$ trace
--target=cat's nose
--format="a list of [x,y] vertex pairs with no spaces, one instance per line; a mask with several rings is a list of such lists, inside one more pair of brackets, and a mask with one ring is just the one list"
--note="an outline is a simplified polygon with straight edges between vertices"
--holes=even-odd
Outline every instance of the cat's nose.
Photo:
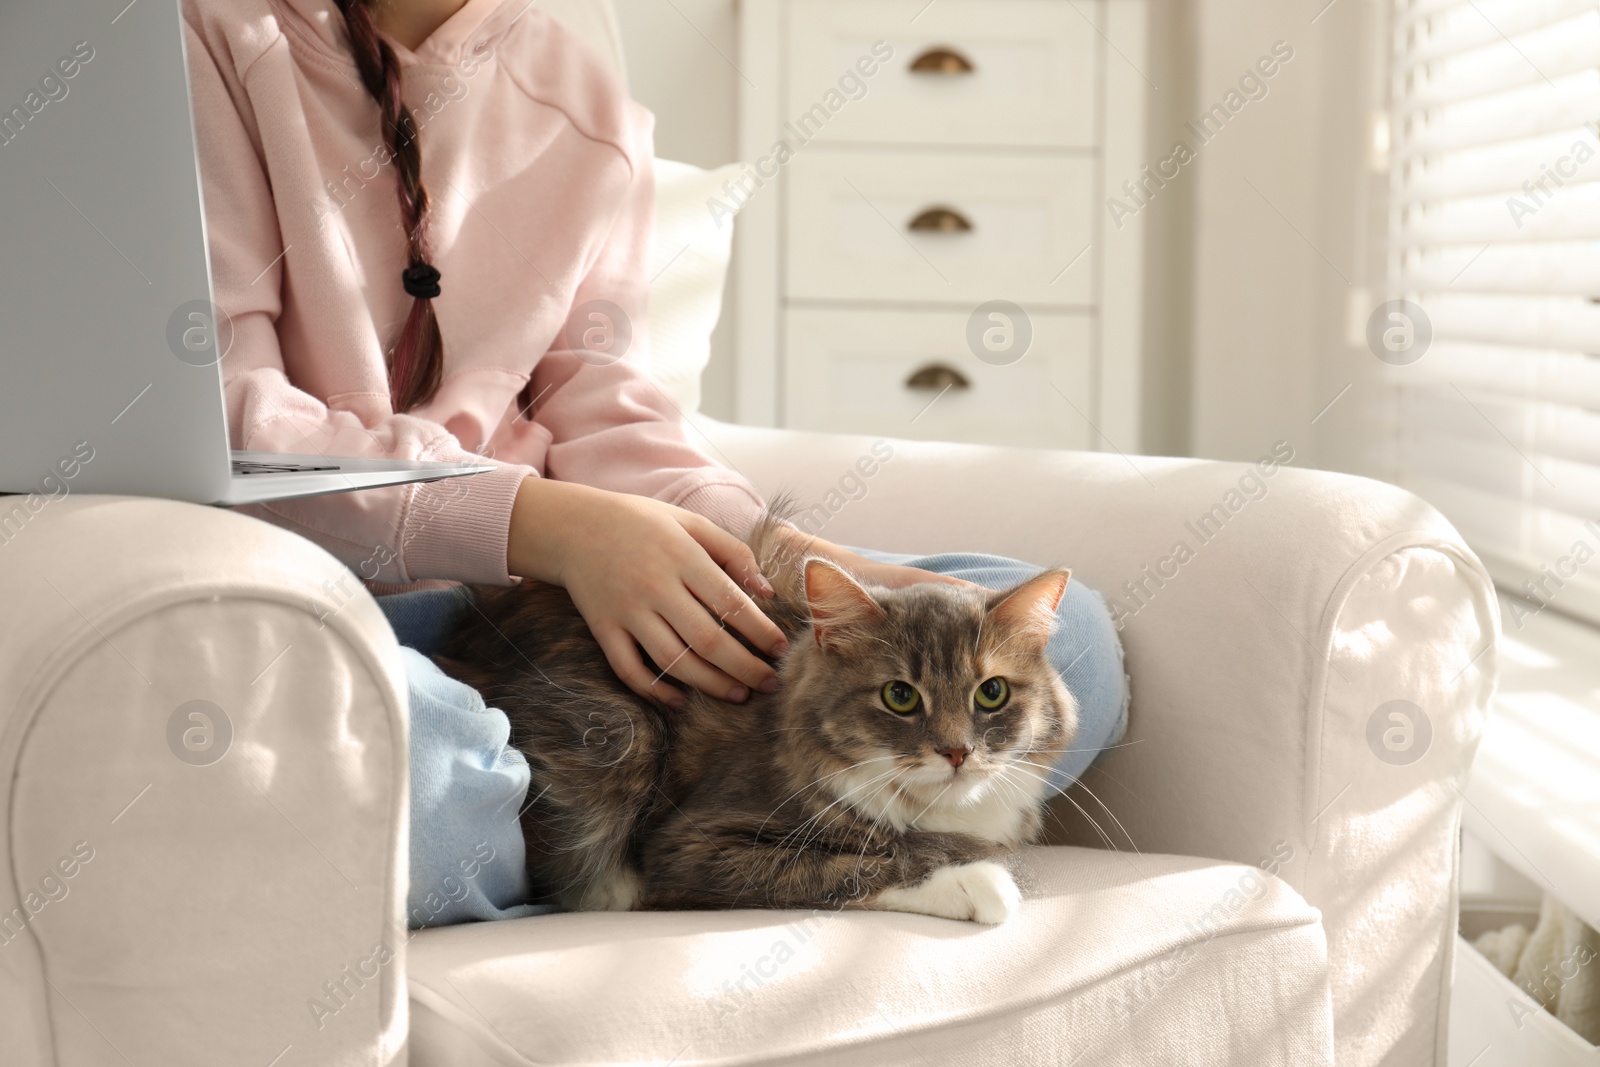
[[938,751],[940,755],[944,756],[953,768],[959,768],[971,752],[971,748],[961,747],[952,747]]

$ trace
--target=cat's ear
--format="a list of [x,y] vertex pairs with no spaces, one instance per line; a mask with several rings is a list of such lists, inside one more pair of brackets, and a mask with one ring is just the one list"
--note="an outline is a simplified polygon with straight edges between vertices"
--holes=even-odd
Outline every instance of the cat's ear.
[[1056,612],[1069,584],[1071,572],[1066,569],[1047,570],[1018,586],[990,608],[989,615],[998,626],[1021,635],[1026,643],[1043,648],[1055,628]]
[[883,608],[846,571],[829,561],[816,557],[805,560],[804,571],[805,593],[818,646],[825,651],[835,650],[856,629],[885,619]]

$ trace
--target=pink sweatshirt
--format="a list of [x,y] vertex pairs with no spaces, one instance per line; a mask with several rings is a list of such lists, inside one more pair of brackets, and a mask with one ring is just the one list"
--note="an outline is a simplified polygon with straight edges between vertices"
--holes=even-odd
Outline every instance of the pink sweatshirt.
[[[406,264],[393,165],[388,162],[376,104],[364,89],[346,44],[343,18],[331,0],[185,0],[188,46],[216,301],[232,321],[233,340],[222,362],[233,448],[454,462],[489,455],[498,469],[466,478],[275,503],[251,511],[314,540],[369,579],[401,584],[429,578],[507,584],[506,550],[512,502],[523,478],[538,475],[657,498],[687,508],[742,534],[762,507],[754,488],[688,443],[679,411],[649,376],[646,270],[653,224],[652,116],[627,95],[606,63],[528,0],[471,0],[414,53],[391,41],[404,68],[404,95],[419,124],[424,179],[432,197],[431,238],[444,292],[434,303],[444,341],[443,386],[431,402],[405,416],[392,412],[383,351],[396,340],[410,303],[399,278]],[[621,361],[584,360],[572,348],[590,325],[582,306],[598,299],[618,305],[631,321],[632,343]],[[534,407],[524,415],[515,400],[531,378]]]

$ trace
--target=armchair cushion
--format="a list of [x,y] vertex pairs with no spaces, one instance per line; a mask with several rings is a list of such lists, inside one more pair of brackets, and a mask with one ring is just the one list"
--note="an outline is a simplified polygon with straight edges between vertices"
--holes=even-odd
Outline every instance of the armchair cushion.
[[[750,1064],[811,1062],[868,1067],[957,1062],[970,1065],[1093,1064],[1097,1067],[1159,1063],[1228,1067],[1333,1064],[1324,939],[1317,914],[1288,886],[1258,870],[1173,856],[1045,847],[1026,853],[1020,873],[1027,900],[1018,916],[997,928],[897,913],[821,912],[586,913],[422,931],[411,943],[412,1061],[434,1067],[651,1062]],[[1222,1001],[1250,1006],[1231,1017],[1225,1038],[1214,1025]]]

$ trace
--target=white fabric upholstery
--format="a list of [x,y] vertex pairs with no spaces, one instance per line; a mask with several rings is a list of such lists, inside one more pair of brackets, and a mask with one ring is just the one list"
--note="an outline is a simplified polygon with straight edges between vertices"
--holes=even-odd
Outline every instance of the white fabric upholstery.
[[[393,638],[370,600],[328,554],[284,531],[230,513],[159,501],[79,497],[49,504],[0,548],[0,805],[0,919],[23,907],[26,921],[0,944],[0,1022],[9,1061],[30,1065],[258,1063],[374,1064],[417,1063],[491,1062],[527,1037],[515,1018],[537,1015],[545,989],[569,1007],[581,986],[590,1016],[621,1017],[645,978],[658,1014],[617,1036],[635,1060],[669,1061],[694,1036],[684,1062],[760,1062],[775,1026],[790,1050],[834,1048],[809,1062],[970,1064],[1070,1061],[1085,1039],[1098,1043],[1079,1063],[1329,1063],[1317,997],[1331,995],[1335,1064],[1441,1065],[1454,904],[1456,799],[1489,694],[1495,614],[1485,575],[1434,512],[1399,490],[1355,479],[1286,469],[1126,625],[1134,699],[1129,738],[1087,780],[1145,854],[1042,850],[1023,921],[994,932],[907,915],[850,915],[827,920],[827,955],[767,986],[713,1035],[685,1005],[720,984],[783,921],[765,913],[569,917],[432,933],[410,942],[399,928],[405,852],[405,734]],[[785,487],[825,504],[825,537],[892,549],[971,548],[1072,565],[1088,584],[1115,591],[1241,475],[1224,464],[1009,450],[900,442],[852,501],[838,489],[869,441],[702,424],[710,447],[769,492]],[[1236,916],[1252,931],[1213,939],[1167,981],[1159,969],[1186,922],[1199,921],[1240,877],[1292,849],[1268,895]],[[1427,755],[1407,767],[1378,761],[1365,736],[1374,700],[1414,698],[1433,723]],[[235,733],[226,757],[206,768],[180,761],[167,741],[172,712],[194,698],[225,708]],[[80,840],[95,853],[35,915],[26,898]],[[548,1014],[551,1047],[603,1059],[616,1049]],[[1149,985],[1155,1003],[1115,1030],[1129,989],[1105,978],[1119,967]],[[878,1017],[829,998],[828,975],[847,981]],[[1097,844],[1066,804],[1069,844]],[[676,963],[697,954],[719,962],[710,978]],[[1116,837],[1121,832],[1086,793],[1074,795]],[[1153,854],[1203,856],[1235,867]]]
[[[1282,882],[1244,868],[1170,856],[1049,847],[1030,852],[1020,876],[1028,898],[1019,916],[994,929],[921,916],[852,912],[769,912],[582,914],[425,931],[414,940],[410,960],[413,1059],[437,1067],[482,1067],[539,1063],[602,1065],[646,1061],[720,1065],[810,1062],[846,1065],[953,1063],[1007,1067],[1020,1064],[1332,1065],[1332,1040],[1323,937],[1317,914]],[[1219,1001],[1251,1004],[1220,1039],[1215,1018]]]
[[[832,541],[900,551],[978,550],[1073,567],[1075,578],[1130,603],[1123,582],[1144,580],[1150,593],[1122,630],[1133,694],[1129,735],[1092,768],[1084,784],[1110,806],[1138,848],[1255,864],[1281,843],[1295,853],[1283,876],[1325,915],[1339,1067],[1442,1065],[1455,929],[1456,843],[1462,788],[1493,691],[1499,614],[1489,577],[1442,516],[1417,498],[1389,485],[1341,475],[1284,468],[1160,587],[1144,575],[1181,540],[1198,541],[1186,526],[1223,500],[1251,468],[1234,464],[900,442],[853,501],[840,482],[871,445],[867,438],[771,432],[700,422],[715,452],[769,493],[788,488],[822,520],[815,531]],[[1405,767],[1382,761],[1367,742],[1369,721],[1382,704],[1409,699],[1429,718],[1432,738],[1421,758]],[[1096,845],[1096,832],[1062,802],[1069,843]],[[1088,795],[1074,794],[1125,848],[1129,843]]]
[[[18,1067],[159,1064],[169,1067],[264,1064],[292,1044],[281,1065],[397,1063],[406,1032],[403,906],[408,853],[405,692],[395,639],[377,606],[335,559],[309,542],[232,512],[164,501],[72,496],[48,504],[0,548],[0,791],[0,923],[21,908],[29,920],[0,939],[0,1062]],[[197,698],[217,705],[232,727],[225,756],[207,767],[183,762],[169,745],[169,724],[179,707]],[[80,840],[93,854],[35,913],[27,897]],[[329,981],[345,982],[351,998],[321,1024],[308,1006]],[[391,964],[363,966],[381,942],[394,946]],[[370,973],[359,984],[342,973],[347,966]]]

